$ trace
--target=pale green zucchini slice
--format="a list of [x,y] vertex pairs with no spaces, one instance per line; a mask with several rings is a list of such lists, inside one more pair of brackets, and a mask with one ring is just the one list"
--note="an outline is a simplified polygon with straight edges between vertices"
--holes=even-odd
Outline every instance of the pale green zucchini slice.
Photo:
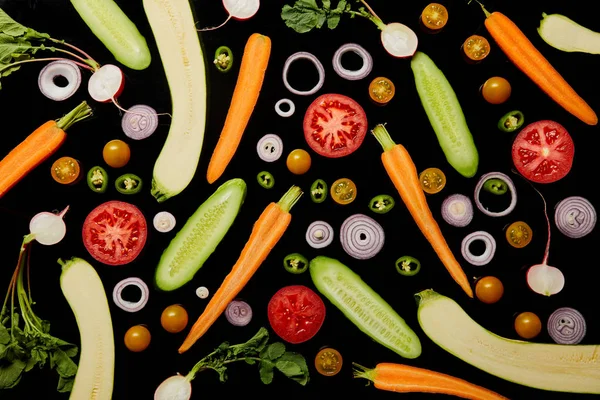
[[349,268],[336,259],[323,256],[318,256],[310,261],[309,271],[313,282],[318,290],[322,294],[362,331],[375,341],[390,349],[403,357],[412,359],[418,357],[421,353],[421,342],[415,333],[388,303],[383,299],[355,273]]
[[566,52],[581,52],[593,54],[600,54],[600,33],[592,30],[579,24],[566,16],[558,14],[550,14],[542,13],[542,19],[537,30],[542,39],[551,46],[559,50]]
[[418,318],[421,328],[430,339],[451,354],[476,367],[500,378],[522,385],[544,390],[566,392],[600,394],[600,345],[566,345],[529,342],[504,338],[488,331],[472,319],[455,301],[432,290],[428,289],[418,293],[416,297],[418,302]]

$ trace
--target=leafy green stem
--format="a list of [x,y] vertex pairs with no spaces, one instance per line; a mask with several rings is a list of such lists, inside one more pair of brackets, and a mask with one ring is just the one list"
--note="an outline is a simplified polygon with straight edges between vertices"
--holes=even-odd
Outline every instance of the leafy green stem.
[[[0,76],[4,71],[19,65],[25,64],[31,62],[53,61],[57,61],[64,60],[64,58],[58,57],[51,57],[49,58],[34,58],[17,61],[11,63],[0,67]],[[91,66],[76,61],[70,60],[79,66],[85,69],[92,70]]]

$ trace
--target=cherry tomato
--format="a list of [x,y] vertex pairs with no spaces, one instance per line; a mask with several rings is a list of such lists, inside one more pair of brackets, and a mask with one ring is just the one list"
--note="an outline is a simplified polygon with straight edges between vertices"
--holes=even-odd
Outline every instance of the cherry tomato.
[[541,332],[542,326],[540,319],[537,315],[531,312],[522,312],[516,317],[514,325],[516,331],[519,336],[525,339],[531,339],[537,336]]
[[465,40],[462,47],[464,53],[470,60],[475,61],[480,61],[487,57],[490,51],[490,46],[489,42],[485,37],[477,35],[472,35]]
[[145,350],[149,346],[151,339],[151,335],[149,331],[145,326],[141,325],[136,325],[129,328],[125,335],[124,340],[126,346],[130,351],[135,352],[140,352]]
[[167,331],[171,333],[177,333],[182,331],[187,326],[188,322],[188,314],[186,310],[180,305],[177,304],[166,307],[161,315],[161,324],[163,328]]
[[325,376],[333,376],[337,374],[341,369],[343,363],[343,359],[340,353],[336,350],[332,348],[322,348],[317,354],[315,358],[315,367],[317,371],[321,374]]
[[501,77],[492,77],[487,80],[483,85],[481,91],[483,96],[486,101],[492,104],[501,104],[507,101],[511,94],[511,86],[509,82],[505,78]]
[[502,296],[504,292],[504,288],[502,282],[498,278],[491,276],[487,276],[478,280],[476,284],[476,295],[478,299],[484,303],[488,304],[492,304],[498,302]]
[[439,192],[445,187],[446,183],[446,177],[444,173],[440,169],[431,167],[426,169],[420,173],[419,178],[422,187],[425,192],[430,194],[434,194]]
[[64,184],[68,184],[72,183],[77,180],[80,174],[80,166],[77,160],[71,157],[61,157],[55,161],[52,165],[51,170],[51,175],[54,180],[59,183]]
[[334,182],[331,186],[330,191],[331,196],[336,203],[344,205],[348,204],[355,200],[357,193],[357,188],[354,182],[347,178],[340,178]]
[[429,29],[434,30],[439,30],[443,28],[446,24],[448,20],[448,12],[445,6],[438,3],[431,3],[426,6],[421,15],[421,20],[424,26]]
[[368,89],[370,98],[375,102],[379,104],[386,104],[394,97],[395,93],[395,86],[391,80],[385,77],[376,77],[370,84]]
[[526,223],[522,221],[516,221],[510,225],[506,230],[505,235],[507,240],[510,245],[516,248],[522,248],[526,246],[531,242],[532,238],[532,230],[530,226]]
[[114,168],[119,168],[125,166],[129,162],[130,158],[130,149],[129,145],[125,142],[121,140],[110,140],[105,146],[103,150],[103,158],[106,164]]
[[311,158],[310,154],[306,151],[302,149],[295,149],[288,155],[286,163],[287,167],[289,171],[296,175],[301,175],[305,173],[310,169],[311,163]]

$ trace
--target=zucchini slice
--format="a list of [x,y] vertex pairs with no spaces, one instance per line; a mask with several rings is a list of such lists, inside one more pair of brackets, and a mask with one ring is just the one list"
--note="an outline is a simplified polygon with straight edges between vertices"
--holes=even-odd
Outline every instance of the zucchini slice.
[[73,257],[68,262],[58,261],[62,266],[62,272],[60,278],[61,289],[75,316],[80,333],[81,343],[81,350],[77,373],[74,382],[70,397],[72,399],[111,400],[114,382],[115,351],[113,327],[107,299],[103,284],[95,269],[86,261],[80,258]]
[[497,377],[519,384],[543,390],[564,392],[600,394],[600,345],[568,345],[535,343],[504,338],[490,332],[474,321],[455,301],[432,290],[428,289],[417,293],[419,323],[424,332],[431,340],[450,353],[468,363]]
[[337,260],[323,256],[318,256],[310,261],[309,269],[312,280],[319,292],[329,299],[340,311],[362,331],[375,341],[390,349],[403,357],[412,359],[418,357],[421,353],[421,342],[415,333],[387,302],[383,299],[356,274],[349,268]]
[[583,26],[563,15],[542,13],[542,19],[537,30],[542,39],[551,46],[559,50],[566,52],[581,52],[593,54],[600,54],[600,33]]
[[158,202],[162,202],[182,192],[191,182],[198,165],[205,133],[207,106],[207,92],[205,59],[189,0],[143,0],[143,6],[155,39],[171,93],[172,107],[172,118],[168,135],[154,167],[151,192]]

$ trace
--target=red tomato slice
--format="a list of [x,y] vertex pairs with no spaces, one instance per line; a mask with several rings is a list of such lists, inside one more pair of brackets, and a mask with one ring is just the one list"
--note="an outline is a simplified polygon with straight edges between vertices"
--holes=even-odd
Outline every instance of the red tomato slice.
[[542,120],[530,124],[523,128],[513,142],[512,153],[513,162],[519,173],[529,180],[538,183],[550,183],[558,181],[568,174],[571,169],[574,155],[574,144],[570,135],[564,127],[556,122],[548,120]]
[[323,156],[331,158],[339,158],[350,154],[357,150],[363,142],[368,126],[366,115],[362,107],[354,100],[346,96],[338,94],[324,94],[315,99],[308,108],[305,115],[303,125],[305,138],[310,147],[317,153]]
[[284,340],[290,343],[295,344],[304,342],[310,339],[318,332],[322,325],[325,317],[325,306],[321,298],[314,291],[307,287],[302,285],[293,285],[284,287],[275,293],[268,305],[268,318],[271,326],[274,332]]
[[84,245],[92,257],[105,264],[112,265],[123,265],[131,262],[139,255],[145,244],[147,236],[147,225],[144,215],[136,206],[125,202],[117,201],[109,201],[100,205],[90,212],[84,221],[82,232]]

